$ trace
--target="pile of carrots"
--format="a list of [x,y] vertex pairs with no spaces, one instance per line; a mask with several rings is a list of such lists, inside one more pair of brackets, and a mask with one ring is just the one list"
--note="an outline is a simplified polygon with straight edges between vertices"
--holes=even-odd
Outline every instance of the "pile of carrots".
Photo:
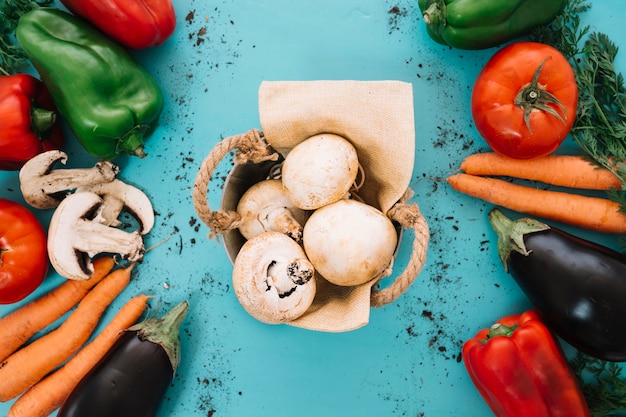
[[[106,353],[117,339],[121,332],[136,323],[146,309],[149,297],[145,295],[136,296],[127,301],[115,316],[91,342],[83,347],[93,333],[106,309],[129,284],[133,265],[115,269],[115,260],[109,256],[94,261],[94,273],[91,279],[84,281],[69,280],[42,296],[24,305],[0,319],[0,332],[2,339],[0,346],[0,401],[8,401],[18,397],[10,409],[7,417],[46,417],[62,405],[78,383]],[[71,310],[77,304],[76,308],[59,327],[29,342],[32,337]]]
[[506,180],[491,177],[509,177],[542,182],[547,184],[574,189],[601,190],[621,189],[622,185],[620,180],[608,170],[597,167],[581,156],[563,155],[553,155],[527,160],[513,159],[494,153],[479,153],[468,156],[461,164],[462,173],[452,175],[446,179],[453,189],[466,194],[512,210],[604,233],[622,234],[626,232],[626,213],[622,212],[619,203],[606,198],[586,196],[573,192],[548,190],[515,184]]

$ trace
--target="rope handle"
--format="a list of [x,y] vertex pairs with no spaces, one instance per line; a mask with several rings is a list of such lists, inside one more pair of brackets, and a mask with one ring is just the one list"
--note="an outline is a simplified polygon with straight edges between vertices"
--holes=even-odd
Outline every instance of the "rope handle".
[[216,146],[207,156],[202,163],[194,184],[193,195],[194,208],[199,217],[211,230],[209,237],[214,238],[218,234],[225,234],[238,227],[241,217],[236,211],[212,211],[209,206],[207,196],[208,188],[213,172],[220,162],[232,151],[236,149],[235,163],[243,164],[248,162],[259,163],[266,161],[278,160],[279,156],[265,141],[261,132],[255,128],[245,133],[228,137],[219,142]]
[[[193,194],[194,208],[201,221],[209,227],[210,231],[209,237],[213,238],[220,234],[225,234],[238,227],[242,217],[235,211],[225,210],[211,210],[207,199],[208,187],[214,170],[229,153],[236,150],[235,163],[243,164],[248,162],[259,163],[266,161],[276,161],[280,157],[264,140],[262,132],[255,128],[245,133],[225,138],[209,153],[202,163],[194,183]],[[412,229],[414,233],[411,256],[405,269],[390,285],[383,289],[372,288],[370,303],[371,307],[381,307],[394,301],[408,289],[420,272],[425,263],[429,237],[429,229],[426,221],[416,203],[408,204],[399,202],[395,204],[387,213],[390,219],[399,223],[403,228]]]
[[408,289],[420,272],[425,264],[427,251],[429,240],[429,227],[417,204],[396,203],[387,213],[388,217],[394,221],[398,222],[403,228],[412,229],[414,233],[411,256],[408,263],[403,272],[396,277],[392,284],[385,288],[380,290],[373,287],[369,304],[373,307],[381,307],[394,301]]

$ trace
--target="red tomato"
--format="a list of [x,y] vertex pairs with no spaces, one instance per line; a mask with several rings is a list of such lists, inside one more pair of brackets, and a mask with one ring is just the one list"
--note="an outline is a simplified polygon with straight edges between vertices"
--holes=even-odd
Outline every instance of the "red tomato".
[[525,159],[548,155],[557,149],[570,132],[576,117],[578,91],[575,75],[569,62],[558,50],[545,44],[530,42],[519,42],[507,46],[496,53],[487,63],[479,75],[473,87],[471,103],[472,114],[476,127],[480,134],[494,151],[512,158]]
[[24,298],[31,293],[43,282],[48,270],[48,258],[45,232],[39,221],[30,210],[18,203],[0,197],[0,304],[7,304],[16,302]]

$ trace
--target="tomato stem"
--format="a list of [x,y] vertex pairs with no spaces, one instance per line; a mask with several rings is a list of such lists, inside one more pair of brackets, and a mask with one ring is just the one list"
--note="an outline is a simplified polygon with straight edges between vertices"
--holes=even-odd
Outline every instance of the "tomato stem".
[[4,252],[10,251],[8,250],[10,249],[6,249],[2,247],[0,247],[0,268],[3,264],[3,256]]
[[[541,86],[538,81],[542,69],[546,61],[551,56],[547,56],[540,64],[535,73],[531,82],[523,87],[519,92],[514,101],[517,106],[523,109],[524,113],[524,121],[530,133],[532,133],[530,122],[530,113],[534,110],[544,111],[558,118],[564,124],[566,124],[565,119],[567,116],[565,107],[556,96],[546,90],[545,86]],[[563,115],[558,113],[554,106],[558,106],[561,108]]]

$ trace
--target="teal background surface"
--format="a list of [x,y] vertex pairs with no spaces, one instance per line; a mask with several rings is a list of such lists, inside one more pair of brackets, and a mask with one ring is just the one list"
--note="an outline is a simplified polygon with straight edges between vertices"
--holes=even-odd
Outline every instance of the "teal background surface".
[[[530,309],[529,302],[499,262],[495,248],[495,237],[486,220],[490,205],[452,191],[443,179],[456,170],[466,154],[488,149],[474,128],[468,106],[474,79],[497,48],[480,51],[455,50],[435,43],[428,37],[415,0],[320,0],[316,1],[174,0],[178,19],[176,33],[162,46],[133,53],[159,81],[167,100],[160,126],[146,144],[147,158],[119,158],[120,178],[146,191],[157,214],[156,226],[146,239],[146,248],[157,244],[134,271],[132,282],[103,318],[107,322],[126,299],[141,292],[154,296],[152,313],[160,314],[183,300],[190,300],[190,311],[182,330],[182,363],[160,409],[158,417],[328,417],[376,416],[399,417],[484,417],[492,415],[468,378],[459,354],[463,342],[500,317]],[[192,184],[203,159],[221,139],[259,127],[257,88],[263,80],[400,80],[413,84],[416,137],[415,167],[410,187],[430,226],[431,238],[426,266],[410,289],[390,305],[372,310],[368,326],[341,334],[313,332],[284,325],[274,326],[257,323],[239,306],[231,287],[231,265],[221,243],[207,238],[208,228],[199,221],[192,204]],[[605,32],[619,45],[626,45],[621,3],[616,0],[596,1],[583,18],[593,31]],[[217,208],[231,163],[228,159],[219,167],[209,188],[209,203]],[[0,197],[23,202],[16,172],[1,172]],[[96,162],[69,136],[65,150],[69,153],[69,166],[86,167]],[[560,225],[565,229],[618,249],[618,237],[600,235]],[[411,233],[405,232],[396,266],[399,270],[409,257]],[[29,300],[64,281],[51,270],[44,284]],[[52,212],[36,210],[37,217],[47,226]],[[617,69],[626,71],[626,55],[618,54]],[[0,404],[0,415],[6,414],[11,402]],[[0,316],[12,310],[14,306],[0,306]],[[572,151],[574,145],[568,141],[561,150]]]

